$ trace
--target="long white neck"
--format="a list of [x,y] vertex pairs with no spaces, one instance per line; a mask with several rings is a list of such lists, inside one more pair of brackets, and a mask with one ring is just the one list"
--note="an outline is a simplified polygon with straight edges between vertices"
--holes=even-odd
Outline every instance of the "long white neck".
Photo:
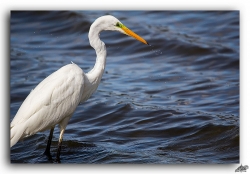
[[99,84],[103,74],[105,68],[106,62],[106,48],[104,42],[101,41],[99,37],[99,35],[102,30],[102,28],[98,27],[99,23],[98,22],[94,22],[91,26],[90,28],[89,35],[88,34],[90,44],[95,50],[97,55],[95,64],[93,69],[86,74],[88,78],[90,83],[94,85],[95,84]]

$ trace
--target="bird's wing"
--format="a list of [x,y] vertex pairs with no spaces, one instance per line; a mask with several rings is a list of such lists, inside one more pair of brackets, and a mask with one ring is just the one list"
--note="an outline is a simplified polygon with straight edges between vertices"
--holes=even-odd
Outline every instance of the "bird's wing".
[[[46,78],[33,90],[31,92],[22,104],[17,113],[15,117],[11,123],[11,128],[17,124],[23,123],[30,119],[38,119],[39,122],[46,120],[52,122],[57,122],[62,117],[69,116],[66,114],[72,114],[79,103],[83,92],[84,82],[84,75],[82,70],[75,64],[70,64],[61,68]],[[38,116],[40,118],[34,118]]]

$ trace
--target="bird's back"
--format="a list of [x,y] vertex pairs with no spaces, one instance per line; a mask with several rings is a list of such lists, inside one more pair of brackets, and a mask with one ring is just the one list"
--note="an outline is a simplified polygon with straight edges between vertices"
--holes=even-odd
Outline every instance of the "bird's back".
[[70,64],[61,68],[46,78],[36,86],[36,88],[30,92],[30,93],[24,101],[18,111],[16,115],[12,121],[10,126],[11,132],[11,146],[13,146],[16,142],[25,137],[35,134],[36,132],[43,131],[49,129],[57,124],[65,118],[72,114],[75,110],[81,99],[83,93],[84,83],[84,74],[81,68],[80,68],[75,64]]

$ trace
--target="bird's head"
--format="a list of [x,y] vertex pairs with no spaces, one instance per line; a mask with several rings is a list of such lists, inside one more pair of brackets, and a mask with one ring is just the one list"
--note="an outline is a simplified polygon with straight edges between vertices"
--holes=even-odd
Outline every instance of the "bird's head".
[[103,28],[103,30],[109,30],[118,31],[131,37],[135,38],[135,39],[140,41],[145,44],[149,45],[148,42],[138,35],[128,28],[121,22],[116,18],[115,17],[110,15],[105,15],[107,16],[103,16],[95,20],[99,21]]

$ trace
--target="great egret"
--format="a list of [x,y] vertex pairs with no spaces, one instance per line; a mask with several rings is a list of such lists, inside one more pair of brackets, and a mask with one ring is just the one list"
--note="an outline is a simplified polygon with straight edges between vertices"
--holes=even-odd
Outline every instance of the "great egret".
[[73,63],[64,66],[50,75],[37,85],[34,90],[32,90],[22,104],[10,125],[10,148],[20,140],[36,133],[50,129],[50,133],[46,149],[44,153],[51,158],[50,151],[51,140],[52,138],[55,125],[59,124],[60,130],[56,159],[57,162],[60,162],[60,153],[63,137],[67,124],[79,103],[87,100],[96,90],[103,74],[106,62],[106,48],[104,42],[101,41],[99,37],[100,32],[104,30],[109,30],[118,31],[134,38],[148,45],[147,41],[146,41],[128,28],[117,19],[111,15],[108,15],[97,18],[91,26],[88,35],[90,44],[95,50],[97,55],[95,64],[93,69],[86,74],[83,71],[80,67]]

